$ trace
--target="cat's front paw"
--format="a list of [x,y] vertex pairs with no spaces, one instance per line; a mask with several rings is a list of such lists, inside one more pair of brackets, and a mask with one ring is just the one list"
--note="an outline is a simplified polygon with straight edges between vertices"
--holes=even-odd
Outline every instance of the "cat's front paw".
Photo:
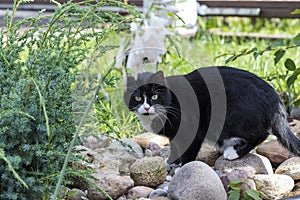
[[233,147],[229,147],[225,149],[223,155],[224,158],[228,160],[233,160],[239,158],[239,156],[236,151]]

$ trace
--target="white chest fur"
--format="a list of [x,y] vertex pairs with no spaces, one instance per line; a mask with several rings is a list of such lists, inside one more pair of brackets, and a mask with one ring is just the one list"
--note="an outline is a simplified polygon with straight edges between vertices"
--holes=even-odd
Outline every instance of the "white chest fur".
[[145,115],[137,114],[137,118],[138,117],[140,121],[142,126],[149,132],[153,132],[153,130],[151,126],[152,123],[155,117],[154,115]]

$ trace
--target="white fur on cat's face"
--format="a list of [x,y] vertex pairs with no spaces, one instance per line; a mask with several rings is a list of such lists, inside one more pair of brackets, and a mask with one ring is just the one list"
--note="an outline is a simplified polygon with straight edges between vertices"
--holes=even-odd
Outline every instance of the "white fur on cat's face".
[[153,103],[153,101],[155,101],[159,99],[159,94],[152,94],[152,96],[150,97],[145,95],[141,95],[144,97],[138,96],[134,96],[135,101],[140,102],[140,104],[135,111],[136,114],[140,121],[142,126],[149,132],[154,132],[156,131],[151,128],[153,128],[152,126],[153,120],[157,119],[158,117],[161,127],[157,126],[157,124],[156,123],[156,128],[160,130],[163,126],[166,120],[166,117],[162,117],[166,115],[165,110],[161,105]]
[[144,101],[142,105],[137,109],[138,114],[155,114],[155,110],[154,106],[150,106],[147,101],[147,97],[146,95],[142,95],[144,96]]

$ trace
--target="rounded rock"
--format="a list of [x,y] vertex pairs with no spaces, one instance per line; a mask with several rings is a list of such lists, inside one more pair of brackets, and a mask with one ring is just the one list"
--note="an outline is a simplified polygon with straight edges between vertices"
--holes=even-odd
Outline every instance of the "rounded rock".
[[292,178],[286,175],[280,175],[276,174],[270,175],[262,174],[264,175],[254,175],[253,178],[256,184],[256,186],[257,190],[261,192],[265,195],[266,195],[267,199],[279,199],[292,190],[294,186],[294,182]]
[[201,161],[209,165],[210,166],[214,166],[214,165],[216,161],[220,156],[221,155],[220,151],[215,148],[215,147],[205,143],[203,144],[202,144],[201,148],[197,155],[196,159],[197,161]]
[[259,146],[256,150],[257,153],[268,158],[271,162],[274,167],[276,167],[280,164],[286,160],[290,157],[290,152],[279,143],[278,140],[271,140],[266,142],[265,142]]
[[214,168],[221,171],[225,173],[230,172],[236,169],[239,170],[246,171],[250,176],[256,174],[274,174],[272,166],[269,160],[265,157],[257,154],[249,153],[248,154],[241,158],[234,160],[228,160],[226,159],[222,156],[218,158],[215,164]]
[[146,148],[147,145],[151,142],[153,142],[159,145],[159,146],[163,146],[169,144],[169,139],[166,137],[155,134],[150,132],[147,132],[136,136],[132,138],[132,140],[138,143],[141,147]]
[[287,175],[291,177],[295,180],[300,180],[300,157],[293,157],[285,161],[280,165],[279,166],[275,171],[276,174],[283,174]]
[[138,160],[134,163],[132,165],[130,169],[130,176],[134,181],[135,185],[140,186],[156,187],[158,185],[164,182],[166,178],[166,165],[164,159],[160,157],[145,157],[143,158]]
[[111,144],[109,147],[113,148],[126,150],[128,152],[137,158],[141,158],[144,157],[143,148],[142,150],[141,146],[134,141],[130,139],[124,138],[123,137],[120,141],[116,141],[112,143]]
[[[127,192],[130,188],[134,186],[134,182],[133,181],[130,177],[126,176],[121,176],[114,174],[109,174],[95,173],[97,174],[93,174],[93,177],[97,180],[92,180],[92,181],[109,195],[113,198],[116,198],[122,195]],[[91,188],[89,189],[88,190],[88,196],[89,200],[98,200],[105,199],[107,198],[105,194],[92,188]]]
[[149,187],[143,186],[138,186],[131,188],[128,192],[127,197],[128,199],[132,199],[147,198],[152,191],[154,191],[154,189]]
[[226,200],[227,196],[226,192],[220,179],[213,169],[206,164],[202,162],[198,161],[194,161],[184,165],[174,176],[169,185],[169,193],[173,200],[189,200],[193,199],[202,200]]
[[95,149],[104,148],[108,146],[112,141],[112,139],[107,136],[103,134],[98,134],[94,136],[92,135],[89,136],[84,138],[83,140],[83,144],[84,146],[89,148],[93,150]]

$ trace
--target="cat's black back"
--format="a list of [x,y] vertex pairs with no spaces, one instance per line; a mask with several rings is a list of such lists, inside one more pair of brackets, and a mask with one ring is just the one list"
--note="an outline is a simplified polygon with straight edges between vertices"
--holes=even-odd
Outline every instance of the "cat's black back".
[[[282,144],[295,154],[300,155],[300,142],[297,138],[291,131],[288,126],[286,113],[283,105],[279,97],[272,87],[259,77],[246,71],[228,67],[209,67],[196,70],[186,75],[172,76],[166,77],[162,80],[162,75],[153,74],[149,73],[140,75],[136,81],[129,82],[128,85],[135,83],[136,88],[126,92],[125,97],[128,107],[138,115],[143,125],[148,123],[147,128],[160,135],[165,135],[171,139],[171,155],[170,162],[181,162],[184,164],[195,159],[200,148],[205,138],[209,142],[213,143],[223,151],[224,157],[230,160],[238,158],[243,156],[252,150],[257,145],[267,138],[270,132],[276,135]],[[138,94],[145,98],[140,106],[147,106],[151,107],[154,113],[163,107],[167,108],[164,112],[157,115],[150,113],[138,113],[136,108],[140,108],[132,98],[132,94]],[[159,88],[157,101],[150,101],[151,95],[156,94],[155,88]],[[142,82],[147,79],[146,82],[137,84],[138,81]],[[151,88],[148,82],[152,82]],[[164,117],[154,117],[162,115]],[[137,88],[139,92],[135,93]],[[153,116],[150,119],[148,115]]]

